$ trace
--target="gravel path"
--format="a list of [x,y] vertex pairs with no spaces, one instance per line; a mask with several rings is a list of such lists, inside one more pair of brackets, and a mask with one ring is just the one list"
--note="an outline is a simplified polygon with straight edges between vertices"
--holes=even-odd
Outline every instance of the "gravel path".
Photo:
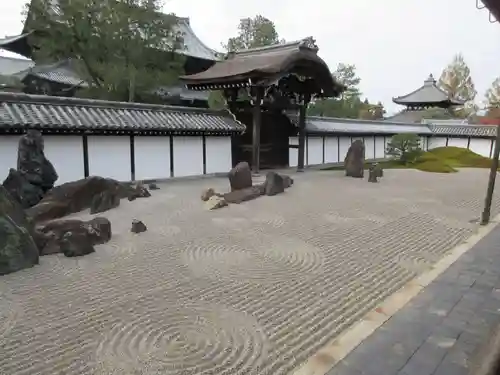
[[[320,348],[412,278],[427,269],[450,249],[471,235],[478,224],[469,222],[479,217],[483,202],[488,170],[463,170],[456,174],[442,175],[406,170],[388,171],[379,185],[342,177],[342,172],[309,172],[294,176],[296,184],[283,195],[264,198],[212,212],[205,211],[199,197],[203,187],[225,190],[228,184],[225,179],[194,180],[160,185],[151,198],[122,203],[120,207],[105,214],[113,223],[113,240],[98,247],[95,254],[78,259],[71,259],[56,255],[43,257],[39,266],[0,278],[0,375],[22,375],[187,374],[248,375],[289,374]],[[143,220],[149,231],[136,236],[128,231],[133,218]],[[498,194],[494,200],[496,214],[500,205]],[[75,216],[87,219],[91,215],[83,213]]]

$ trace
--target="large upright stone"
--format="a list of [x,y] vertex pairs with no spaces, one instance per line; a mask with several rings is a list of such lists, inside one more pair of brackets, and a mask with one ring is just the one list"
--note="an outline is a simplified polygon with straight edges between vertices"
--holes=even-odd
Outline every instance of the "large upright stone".
[[39,262],[39,251],[33,239],[32,234],[34,233],[32,224],[28,219],[21,206],[10,195],[4,187],[0,186],[0,275],[4,275],[13,272],[26,268],[31,267]]
[[247,162],[240,162],[228,173],[228,177],[230,182],[231,191],[239,190],[249,188],[252,186],[252,178],[250,166]]
[[28,130],[28,132],[20,138],[18,147],[17,170],[11,169],[3,185],[15,199],[19,201],[24,209],[30,207],[38,203],[46,192],[52,188],[58,176],[51,162],[45,157],[44,150],[44,144],[42,136],[40,132],[35,130]]
[[362,140],[355,140],[351,145],[348,150],[347,154],[344,161],[346,176],[358,178],[363,178],[364,174],[365,152],[365,148],[364,144]]
[[18,171],[25,174],[28,181],[32,184],[40,187],[45,192],[51,189],[58,178],[58,174],[50,161],[45,157],[44,150],[44,142],[41,133],[36,130],[28,130],[26,134],[22,136],[19,141],[18,151],[17,168]]

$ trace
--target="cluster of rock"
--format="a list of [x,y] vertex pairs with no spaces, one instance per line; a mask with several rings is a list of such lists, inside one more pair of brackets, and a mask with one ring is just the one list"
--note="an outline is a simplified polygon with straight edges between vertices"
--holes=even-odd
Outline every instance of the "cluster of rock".
[[[364,144],[362,140],[356,140],[350,146],[344,160],[345,174],[347,176],[357,178],[364,178],[365,154],[365,148]],[[370,166],[369,171],[368,182],[377,183],[379,178],[383,177],[383,170],[379,163],[375,163]]]
[[[151,196],[149,190],[141,184],[133,185],[120,182],[112,179],[94,176],[53,187],[58,175],[53,166],[45,157],[43,150],[43,140],[39,132],[31,130],[22,137],[19,144],[17,170],[11,169],[8,176],[0,188],[0,276],[38,264],[39,256],[60,253],[68,257],[82,256],[94,252],[94,246],[108,242],[112,235],[111,222],[103,217],[96,217],[88,221],[60,218],[89,208],[91,214],[101,213],[120,205],[120,200],[126,198],[130,201]],[[152,190],[159,189],[156,185],[150,184]],[[132,229],[138,225],[133,223]]]
[[264,195],[273,196],[282,193],[294,183],[293,179],[286,175],[281,175],[274,172],[268,172],[264,183],[253,185],[251,170],[247,162],[239,162],[228,174],[231,191],[227,193],[217,193],[211,188],[207,189],[202,192],[201,199],[206,202],[206,208],[212,210],[228,206],[228,204],[236,204],[255,199]]

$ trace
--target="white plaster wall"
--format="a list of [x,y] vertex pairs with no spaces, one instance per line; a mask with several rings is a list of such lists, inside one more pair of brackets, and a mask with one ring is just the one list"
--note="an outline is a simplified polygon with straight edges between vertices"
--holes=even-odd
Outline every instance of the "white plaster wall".
[[130,140],[129,136],[88,136],[89,171],[89,174],[99,176],[111,178],[121,181],[131,181],[130,150]]
[[429,150],[440,147],[445,147],[446,145],[446,137],[430,137],[428,140],[428,150]]
[[170,136],[134,136],[135,177],[136,180],[159,179],[170,178]]
[[464,148],[467,148],[468,140],[468,138],[454,138],[450,137],[448,140],[448,146]]
[[186,136],[176,136],[173,140],[174,177],[177,177],[203,175],[203,144],[201,136],[194,136],[190,137]]
[[323,163],[323,141],[322,137],[307,137],[307,165],[318,165]]
[[231,137],[225,136],[227,137],[205,136],[206,144],[206,173],[213,173],[228,172],[232,167],[232,158]]
[[366,136],[364,137],[365,151],[365,158],[368,159],[374,159],[375,157],[375,152],[374,148],[375,144],[375,137],[373,136]]
[[45,155],[55,168],[59,177],[55,185],[59,185],[64,183],[81,179],[85,177],[84,172],[83,141],[82,136],[76,135],[62,135],[58,136],[54,135],[43,135]]
[[[298,149],[296,148],[289,148],[289,166],[292,167],[296,167],[298,164]],[[298,137],[290,137],[289,140],[289,145],[298,145]]]
[[17,168],[17,151],[19,139],[19,136],[9,135],[0,135],[0,184],[7,176],[10,168]]
[[326,136],[325,141],[325,163],[332,163],[339,162],[338,155],[338,137],[336,137]]
[[385,147],[384,136],[376,136],[375,139],[375,158],[384,158],[385,156]]
[[472,151],[476,153],[486,157],[490,157],[491,143],[492,143],[490,139],[475,138],[471,138],[469,148]]
[[426,136],[421,136],[420,143],[420,147],[423,151],[427,151],[428,147],[428,137]]
[[351,141],[350,137],[342,136],[340,136],[339,139],[339,146],[340,154],[339,152],[340,160],[338,161],[343,162],[344,160],[348,150],[351,145]]

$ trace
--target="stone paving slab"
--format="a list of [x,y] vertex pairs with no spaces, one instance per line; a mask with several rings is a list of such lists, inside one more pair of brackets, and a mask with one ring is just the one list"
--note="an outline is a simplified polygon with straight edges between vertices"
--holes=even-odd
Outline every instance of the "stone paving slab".
[[[199,197],[203,187],[228,190],[227,179],[206,179],[162,184],[151,198],[121,203],[120,207],[104,214],[113,224],[113,239],[88,257],[72,259],[57,255],[43,257],[39,266],[0,278],[0,375],[32,375],[182,374],[259,375],[290,374],[321,348],[416,276],[422,273],[477,230],[477,224],[470,221],[480,216],[488,170],[463,170],[456,174],[442,175],[406,170],[388,171],[380,184],[344,177],[342,172],[308,172],[295,175],[296,184],[283,195],[267,197],[213,212],[205,211]],[[149,230],[136,236],[129,232],[132,219],[142,219]],[[464,288],[474,285],[476,272],[456,276]],[[453,324],[460,322],[472,302],[468,301],[458,309]],[[423,334],[413,336],[412,345],[420,347]],[[499,211],[500,195],[494,197],[494,214]],[[83,213],[75,216],[87,219],[92,215]],[[403,346],[401,352],[412,350]]]
[[488,340],[489,335],[500,322],[500,228],[497,227],[444,272],[410,302],[392,317],[333,368],[327,375],[450,375],[468,374],[483,343]]

